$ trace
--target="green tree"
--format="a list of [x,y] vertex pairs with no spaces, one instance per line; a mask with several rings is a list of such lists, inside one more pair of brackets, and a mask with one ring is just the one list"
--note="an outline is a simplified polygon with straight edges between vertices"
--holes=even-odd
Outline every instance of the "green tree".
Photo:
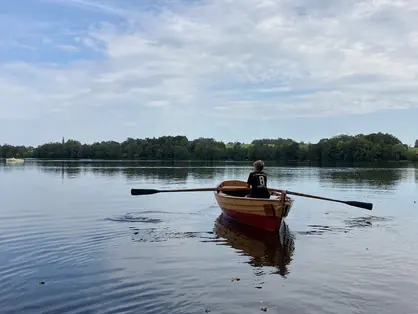
[[27,157],[61,159],[136,159],[181,160],[191,159],[212,161],[221,160],[233,160],[237,161],[261,159],[275,161],[291,161],[296,160],[303,161],[307,160],[321,162],[356,162],[360,161],[369,162],[373,161],[406,160],[416,161],[417,157],[415,149],[404,144],[392,134],[380,133],[360,134],[354,136],[342,135],[322,139],[316,143],[297,142],[291,139],[276,138],[272,139],[261,139],[255,140],[248,144],[238,142],[225,144],[212,138],[200,138],[190,141],[184,136],[164,136],[157,138],[128,138],[121,143],[114,141],[104,141],[91,144],[83,144],[78,141],[70,139],[65,142],[52,142],[40,145],[36,147],[15,146],[8,144],[0,145],[0,158],[17,157]]

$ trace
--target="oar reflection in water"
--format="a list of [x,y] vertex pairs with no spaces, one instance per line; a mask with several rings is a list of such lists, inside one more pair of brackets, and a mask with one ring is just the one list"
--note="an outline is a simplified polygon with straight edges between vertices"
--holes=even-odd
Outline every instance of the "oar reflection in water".
[[240,251],[250,258],[248,262],[252,267],[277,267],[277,273],[284,277],[288,274],[287,266],[291,263],[293,254],[295,248],[293,236],[286,223],[283,222],[279,234],[265,231],[233,221],[222,213],[215,221],[214,230],[215,235],[226,240],[218,244],[229,246]]

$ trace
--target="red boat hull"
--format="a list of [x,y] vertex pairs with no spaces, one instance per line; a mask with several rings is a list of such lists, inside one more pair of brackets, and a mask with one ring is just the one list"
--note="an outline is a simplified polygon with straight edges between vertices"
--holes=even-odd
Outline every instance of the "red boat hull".
[[245,213],[229,210],[221,207],[222,211],[225,215],[238,222],[252,226],[261,229],[273,232],[277,232],[280,228],[282,220],[282,217],[276,217],[256,215],[255,214]]

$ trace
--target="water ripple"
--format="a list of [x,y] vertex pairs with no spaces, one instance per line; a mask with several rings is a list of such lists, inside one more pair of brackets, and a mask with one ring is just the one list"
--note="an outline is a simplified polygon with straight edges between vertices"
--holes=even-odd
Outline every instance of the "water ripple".
[[113,218],[106,218],[106,220],[118,222],[134,222],[153,223],[159,223],[163,221],[160,219],[146,217],[136,216],[128,214],[126,214],[121,216]]

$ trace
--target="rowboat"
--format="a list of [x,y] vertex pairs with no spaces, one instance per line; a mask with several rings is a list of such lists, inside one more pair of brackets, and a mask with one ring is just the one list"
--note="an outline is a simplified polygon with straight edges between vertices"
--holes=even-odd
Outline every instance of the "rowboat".
[[224,180],[214,188],[205,188],[183,189],[168,190],[146,189],[131,189],[131,195],[150,195],[158,193],[191,192],[197,192],[212,191],[219,206],[224,214],[232,219],[244,224],[259,228],[263,230],[276,232],[280,229],[282,222],[288,215],[293,204],[294,200],[286,195],[292,195],[340,203],[369,210],[372,210],[374,204],[365,202],[353,201],[346,201],[289,191],[270,189],[270,198],[250,198],[245,196],[249,193],[246,181],[236,180]]
[[17,158],[11,157],[13,158],[6,158],[6,163],[24,163],[24,159]]
[[214,193],[217,204],[225,215],[241,223],[272,232],[276,232],[280,229],[282,222],[288,215],[294,200],[282,193],[278,192],[273,192],[271,197],[267,199],[251,198],[245,197],[249,193],[246,181],[234,180],[225,180],[220,183]]
[[261,267],[273,267],[277,268],[277,273],[284,277],[289,273],[288,266],[292,260],[295,248],[294,236],[284,220],[282,223],[278,235],[274,233],[247,225],[239,223],[222,213],[221,213],[215,221],[214,226],[214,234],[218,237],[217,242],[221,245],[227,245],[232,248],[238,254],[247,256],[249,264],[257,269],[258,274]]

